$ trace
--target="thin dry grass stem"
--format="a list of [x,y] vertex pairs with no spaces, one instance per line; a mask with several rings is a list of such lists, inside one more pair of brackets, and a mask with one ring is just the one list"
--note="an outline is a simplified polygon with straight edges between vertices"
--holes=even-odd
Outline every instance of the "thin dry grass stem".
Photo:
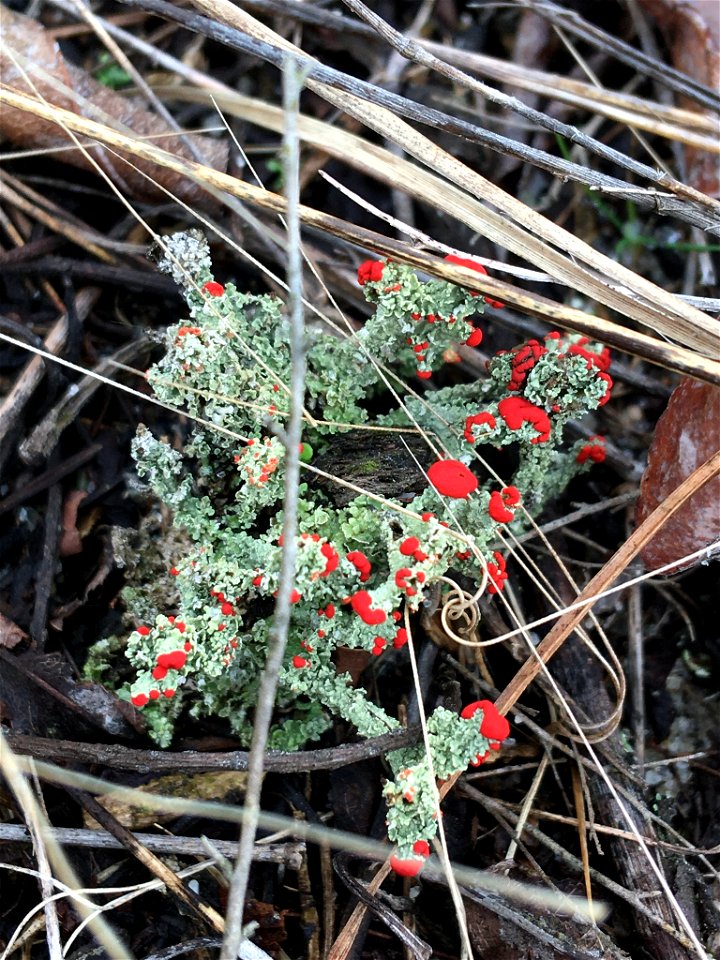
[[[561,27],[554,24],[553,28],[563,44],[588,78],[599,90],[603,86],[585,58],[580,53],[575,44],[566,34]],[[652,160],[656,167],[668,177],[674,177],[667,165],[661,158],[656,150],[651,147],[645,135],[632,125],[625,124],[633,136]],[[600,116],[596,114],[592,121],[593,126],[601,127],[601,122]],[[716,148],[720,148],[720,143],[716,142]]]
[[10,203],[55,234],[62,236],[84,249],[93,256],[106,263],[115,263],[116,259],[101,245],[93,242],[90,238],[93,232],[86,226],[79,227],[71,223],[63,212],[56,208],[57,215],[47,209],[48,201],[42,198],[42,204],[39,195],[7,173],[1,173],[0,177],[3,195],[6,201]]
[[[102,779],[18,755],[14,760],[21,771],[33,769],[43,781],[85,790],[94,794],[109,795],[132,806],[165,812],[178,816],[193,816],[237,824],[242,823],[246,813],[243,807],[216,802],[195,800],[185,797],[171,797],[109,783]],[[300,840],[320,844],[373,859],[384,861],[389,847],[370,838],[307,821],[298,821],[283,815],[261,811],[259,823],[264,830],[281,831]],[[584,898],[550,894],[496,875],[453,864],[453,871],[460,882],[501,893],[512,899],[583,916],[588,917]],[[606,914],[606,908],[596,903],[593,915],[600,919]]]
[[584,791],[578,767],[572,766],[572,781],[573,795],[578,825],[578,837],[580,846],[583,876],[588,904],[592,905],[593,900],[586,826]]
[[720,108],[720,94],[687,74],[640,51],[585,20],[579,15],[547,0],[521,0],[522,4],[555,25],[561,27],[620,60],[636,68],[641,75],[651,76],[664,86],[677,91],[717,112]]
[[[695,492],[720,473],[720,450],[690,475],[664,502],[660,504],[630,536],[603,568],[586,586],[580,595],[580,601],[606,590],[652,538],[662,526]],[[571,633],[586,616],[593,601],[587,603],[561,617],[531,657],[520,669],[496,703],[500,712],[507,712]]]
[[[24,247],[27,242],[26,237],[17,228],[12,220],[7,214],[4,209],[0,208],[0,224],[7,233],[14,246],[18,249]],[[65,305],[60,297],[47,279],[43,278],[41,281],[41,287],[50,301],[60,313],[64,313],[65,309]],[[0,415],[0,423],[3,419]]]
[[[704,351],[708,339],[713,345],[705,355],[620,326],[537,296],[531,296],[511,285],[484,277],[464,268],[444,263],[405,244],[354,226],[301,205],[300,214],[304,222],[346,240],[391,256],[399,261],[470,289],[476,289],[505,301],[532,315],[538,316],[565,329],[572,329],[675,370],[715,383],[720,383],[720,362],[707,358],[720,353],[710,335],[710,320],[703,314],[657,287],[658,300],[671,300],[669,312],[656,327],[670,330],[675,321],[681,324],[672,303],[692,312],[699,319],[686,338],[697,350]],[[32,113],[113,145],[120,150],[137,153],[147,159],[197,179],[202,183],[241,197],[250,203],[279,212],[284,209],[284,199],[206,167],[179,159],[155,146],[140,142],[73,113],[50,107],[31,97],[0,89],[0,102]],[[453,186],[444,183],[442,205],[448,201],[452,212],[470,225],[480,229],[481,221],[465,213],[453,203]],[[622,301],[622,310],[629,316],[646,311],[640,300],[633,300],[629,288],[618,287],[615,291]],[[476,200],[458,190],[464,208],[475,208]],[[421,180],[422,168],[413,167],[413,181]],[[673,326],[674,335],[678,335],[679,326]]]
[[[591,879],[631,906],[636,912],[640,913],[658,928],[674,938],[687,949],[692,951],[702,960],[707,960],[707,956],[693,933],[691,938],[664,921],[646,905],[642,896],[635,891],[629,890],[596,869],[590,868]],[[530,823],[526,823],[525,830],[532,838],[570,868],[581,874],[583,869],[582,861],[570,853],[559,843]],[[503,818],[507,818],[513,826],[518,820],[510,805],[498,800],[492,799],[467,783],[462,785],[462,793],[479,804],[498,819],[501,824]]]
[[539,763],[530,787],[525,796],[514,832],[505,857],[507,861],[514,860],[516,855],[519,842],[522,836],[524,827],[533,809],[537,793],[543,780],[551,758],[548,753],[544,752]]
[[684,109],[645,99],[623,91],[612,90],[570,77],[552,73],[517,63],[468,50],[463,50],[427,40],[420,40],[422,46],[449,62],[504,84],[536,93],[551,101],[557,101],[645,131],[657,136],[687,144],[712,152],[720,150],[716,135],[717,121],[703,113]]
[[[49,823],[44,816],[23,775],[23,771],[36,772],[32,760],[23,764],[11,748],[5,735],[0,728],[0,768],[22,811],[28,824],[32,824],[33,832],[42,837],[49,861],[56,875],[64,884],[72,899],[73,905],[80,915],[86,918],[91,917],[95,906],[86,896],[75,896],[74,891],[80,890],[80,883],[61,847],[56,841]],[[103,918],[98,916],[89,921],[94,936],[113,960],[132,960],[132,954]],[[0,960],[5,960],[9,946]]]
[[[62,944],[56,903],[52,898],[54,886],[51,867],[43,837],[42,832],[36,829],[36,825],[32,817],[26,821],[33,841],[33,847],[40,874],[40,885],[44,906],[44,911],[46,938],[50,960],[62,960]],[[33,785],[39,810],[45,821],[49,822],[40,783],[37,777],[33,776]]]

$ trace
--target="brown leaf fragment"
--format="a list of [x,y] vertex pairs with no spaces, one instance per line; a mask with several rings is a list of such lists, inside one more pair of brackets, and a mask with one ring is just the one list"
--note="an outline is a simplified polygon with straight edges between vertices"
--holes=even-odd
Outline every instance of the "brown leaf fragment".
[[[140,99],[122,95],[102,85],[85,71],[65,59],[57,43],[37,21],[0,6],[0,82],[21,93],[43,98],[53,105],[105,123],[120,131],[145,138],[178,156],[192,160],[199,160],[224,172],[228,159],[227,143],[204,136],[178,134],[161,118],[146,108]],[[133,156],[126,157],[135,166],[130,166],[117,155],[103,148],[91,145],[91,154],[116,186],[131,198],[149,200],[168,199],[162,188],[173,193],[186,202],[196,204],[209,202],[208,194],[195,183],[175,172]],[[57,153],[56,158],[84,169],[96,169],[60,127],[26,112],[6,106],[0,113],[0,135],[24,149],[64,146],[70,148]],[[190,147],[190,142],[198,152],[197,158]]]
[[11,649],[24,640],[29,636],[13,621],[0,613],[0,646]]
[[[720,388],[687,378],[675,389],[662,416],[658,421],[648,457],[648,465],[643,475],[635,518],[638,525],[661,503],[697,468],[720,449]],[[720,538],[720,477],[716,477],[690,498],[664,525],[640,555],[647,568],[653,570],[711,544]],[[675,573],[695,565],[697,560],[676,565],[667,573]]]
[[59,556],[64,557],[76,555],[82,552],[82,541],[81,534],[77,526],[77,518],[79,506],[87,496],[87,492],[82,490],[74,490],[69,493],[65,499],[62,515],[62,532],[59,544]]

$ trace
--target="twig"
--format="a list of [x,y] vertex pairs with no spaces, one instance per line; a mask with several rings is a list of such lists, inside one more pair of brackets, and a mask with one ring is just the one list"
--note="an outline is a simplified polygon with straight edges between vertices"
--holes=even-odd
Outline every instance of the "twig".
[[285,462],[285,491],[283,505],[283,548],[276,606],[268,644],[268,654],[260,686],[255,714],[245,802],[246,816],[242,825],[238,855],[228,900],[226,932],[219,960],[236,960],[243,937],[242,918],[260,806],[260,796],[264,771],[263,762],[275,699],[275,695],[286,646],[292,607],[291,597],[295,576],[298,499],[300,472],[298,451],[301,441],[305,384],[305,341],[299,203],[299,142],[297,131],[300,92],[307,71],[289,56],[283,69],[283,105],[285,114],[284,157],[287,208],[288,262],[287,278],[288,288],[289,341],[291,361],[290,390],[290,415],[284,430]]
[[[155,853],[207,857],[209,841],[212,848],[227,858],[234,857],[237,852],[237,842],[212,839],[208,841],[203,837],[169,836],[133,831],[133,836],[144,846]],[[56,840],[64,846],[71,846],[98,849],[117,849],[123,846],[120,840],[102,830],[93,829],[53,827],[53,834]],[[299,867],[304,851],[304,844],[297,842],[281,844],[256,845],[253,852],[253,860],[258,862],[283,864],[293,870]],[[31,843],[32,839],[26,827],[18,824],[0,824],[0,841],[12,843]]]

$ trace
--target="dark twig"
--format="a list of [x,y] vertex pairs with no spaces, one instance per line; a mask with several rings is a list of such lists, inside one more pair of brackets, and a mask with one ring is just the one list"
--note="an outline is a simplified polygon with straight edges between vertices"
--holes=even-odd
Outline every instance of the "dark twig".
[[[405,42],[401,34],[398,48],[405,56],[412,49],[412,59],[437,69],[465,85],[482,91],[483,95],[579,145],[661,188],[679,194],[672,196],[642,189],[621,180],[530,147],[353,77],[306,57],[299,60],[308,70],[308,77],[388,109],[398,115],[464,138],[543,169],[557,177],[582,183],[594,189],[612,188],[614,198],[631,200],[641,207],[665,215],[673,215],[711,233],[720,233],[720,207],[715,200],[690,188],[661,171],[642,163],[587,136],[576,128],[537,111],[439,60],[411,41]],[[120,0],[123,4],[141,8],[175,22],[232,48],[280,66],[286,53],[280,48],[244,34],[240,31],[185,10],[164,0]]]
[[[8,739],[17,753],[50,761],[102,765],[118,770],[127,770],[142,773],[176,772],[180,770],[185,773],[219,770],[248,770],[249,755],[247,751],[203,752],[193,750],[174,752],[163,750],[138,750],[116,744],[94,744],[30,736],[9,734]],[[264,755],[263,766],[266,772],[291,773],[325,769],[334,769],[382,755],[389,750],[399,749],[416,744],[420,737],[419,728],[413,727],[406,730],[396,731],[361,742],[324,749],[293,752],[269,752]]]
[[411,952],[412,956],[425,960],[429,960],[432,955],[432,948],[408,929],[404,924],[378,896],[370,893],[364,884],[353,876],[349,870],[349,863],[360,858],[346,853],[341,853],[336,855],[333,861],[334,868],[344,885],[381,920],[398,938],[406,949]]
[[30,634],[38,651],[43,651],[47,635],[47,620],[48,608],[53,588],[61,528],[62,488],[58,482],[50,487],[44,519],[44,533],[41,558],[35,581],[35,600],[30,627]]
[[[182,836],[166,836],[132,831],[134,838],[149,850],[165,855],[207,856],[211,851],[216,851],[229,859],[237,854],[237,842]],[[69,846],[96,849],[122,849],[124,845],[118,838],[103,830],[53,827],[54,838],[65,847]],[[283,864],[293,870],[299,869],[304,853],[304,844],[296,841],[284,844],[259,844],[254,847],[252,859],[256,862]],[[0,824],[0,842],[31,843],[32,839],[27,827],[17,824]]]
[[112,814],[93,797],[83,791],[67,787],[69,793],[85,811],[103,826],[108,832],[155,876],[165,884],[166,888],[170,891],[201,920],[217,933],[222,933],[224,926],[223,919],[215,909],[202,902],[196,894],[185,886],[180,878],[168,867],[166,863],[145,847],[134,834],[119,822],[116,817]]

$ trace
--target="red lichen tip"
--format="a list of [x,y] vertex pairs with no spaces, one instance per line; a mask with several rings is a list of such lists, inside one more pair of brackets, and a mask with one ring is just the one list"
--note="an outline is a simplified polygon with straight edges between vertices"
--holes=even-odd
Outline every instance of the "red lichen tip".
[[175,650],[168,652],[159,654],[157,658],[157,666],[161,668],[179,670],[185,666],[187,659],[187,653],[183,650]]
[[224,295],[225,289],[223,285],[215,281],[207,281],[202,287],[202,291],[213,297],[220,297]]
[[482,700],[467,705],[461,712],[461,717],[465,719],[472,718],[479,709],[484,713],[479,732],[487,739],[494,742],[506,740],[510,733],[510,725],[506,718],[499,713],[494,703],[488,700]]
[[427,472],[430,482],[440,494],[453,498],[462,499],[467,497],[478,488],[478,481],[474,474],[462,463],[457,460],[439,460],[430,467]]
[[405,877],[414,877],[418,875],[422,869],[425,861],[423,857],[400,858],[393,854],[390,859],[390,865],[394,872],[400,876]]
[[375,282],[380,281],[386,264],[382,261],[367,260],[362,263],[358,269],[358,283],[362,286],[369,282]]
[[139,693],[131,697],[131,703],[135,706],[139,708],[143,707],[147,704],[148,700],[148,696],[143,693]]
[[378,625],[382,623],[387,619],[387,615],[385,611],[381,609],[372,609],[372,598],[368,591],[362,590],[355,593],[350,600],[352,608],[367,625]]
[[536,429],[537,435],[530,440],[534,444],[545,442],[549,439],[551,427],[550,421],[546,412],[523,397],[513,396],[502,399],[498,404],[498,411],[510,430],[516,430],[522,427],[524,423],[529,423]]
[[420,546],[420,542],[417,537],[411,536],[403,540],[400,545],[399,548],[400,553],[404,556],[413,556]]
[[582,464],[589,460],[599,464],[606,459],[605,439],[601,436],[594,436],[580,449],[576,456],[576,462]]
[[494,416],[488,412],[483,412],[467,417],[465,422],[464,437],[467,442],[474,444],[477,439],[473,431],[473,426],[488,426],[488,433],[496,429],[496,421]]

